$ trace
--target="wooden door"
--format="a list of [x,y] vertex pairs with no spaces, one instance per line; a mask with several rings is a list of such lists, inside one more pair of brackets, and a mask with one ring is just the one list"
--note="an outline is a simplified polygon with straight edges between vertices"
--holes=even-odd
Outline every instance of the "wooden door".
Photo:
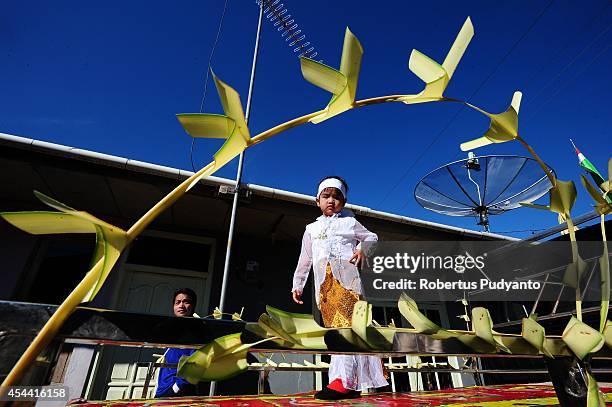
[[[128,284],[122,297],[126,300],[121,308],[126,311],[173,316],[172,307],[172,295],[178,288],[189,287],[197,293],[204,293],[206,280],[202,276],[180,275],[178,271],[160,273],[151,272],[150,267],[146,267],[147,271],[139,270],[139,266],[128,266],[131,270]],[[104,399],[110,399],[141,398],[145,380],[148,364],[156,360],[155,354],[163,354],[165,349],[114,347],[108,352],[106,367]],[[153,397],[155,389],[156,377],[151,382],[146,397]],[[199,302],[196,307],[196,312],[202,315],[206,307]]]

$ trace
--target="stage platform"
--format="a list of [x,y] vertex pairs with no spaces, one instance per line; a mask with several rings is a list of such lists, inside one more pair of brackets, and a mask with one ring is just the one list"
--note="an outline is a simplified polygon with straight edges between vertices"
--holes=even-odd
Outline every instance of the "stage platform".
[[[313,398],[313,393],[306,393],[287,395],[235,396],[198,397],[145,400],[92,401],[77,405],[92,407],[104,407],[177,406],[250,406],[254,407],[273,406],[347,405],[362,406],[406,406],[431,407],[435,406],[466,407],[489,406],[493,407],[532,406],[559,406],[552,384],[534,384],[514,385],[472,387],[457,389],[407,393],[384,393],[370,394],[358,399],[335,402],[321,401]],[[601,387],[606,395],[607,406],[612,406],[612,386]]]

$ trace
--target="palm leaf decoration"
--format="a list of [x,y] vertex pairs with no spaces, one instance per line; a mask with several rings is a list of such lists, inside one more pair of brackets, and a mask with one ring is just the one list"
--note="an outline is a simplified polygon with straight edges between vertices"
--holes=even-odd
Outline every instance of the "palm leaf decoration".
[[219,381],[228,379],[237,375],[246,370],[248,366],[246,358],[249,349],[254,346],[266,341],[271,340],[271,338],[264,339],[255,343],[243,344],[240,338],[242,333],[235,333],[218,338],[196,351],[191,356],[182,356],[178,364],[177,374],[193,384],[203,381]]
[[[475,332],[459,331],[446,330],[436,324],[419,311],[417,304],[414,300],[404,293],[402,293],[398,302],[398,307],[401,314],[418,332],[426,334],[434,339],[448,339],[455,338],[464,344],[477,352],[485,353],[494,352],[499,348],[505,347],[497,338],[490,342],[476,335]],[[485,327],[479,327],[479,332],[485,332]],[[496,343],[499,342],[501,346]]]
[[188,187],[187,192],[202,179],[212,174],[244,151],[248,146],[251,139],[239,95],[236,90],[218,78],[213,71],[213,77],[225,115],[203,113],[177,114],[178,120],[189,135],[196,138],[221,138],[227,140],[214,155],[214,163],[207,170],[194,179]]
[[397,99],[407,104],[413,104],[444,100],[443,94],[453,74],[470,42],[474,35],[474,29],[470,18],[468,17],[464,23],[449,51],[444,61],[441,65],[414,48],[411,54],[409,61],[409,69],[425,83],[425,88],[419,93],[415,95],[406,95]]
[[324,334],[330,329],[322,327],[316,322],[311,314],[289,313],[270,306],[265,306],[270,320],[274,322],[275,329],[280,332],[283,338],[289,338],[290,342],[296,347],[311,349],[327,349],[324,339]]
[[395,329],[377,326],[379,327],[372,326],[372,305],[367,303],[366,301],[358,301],[354,306],[351,323],[352,322],[351,330],[371,349],[384,350],[391,350],[395,333]]
[[526,341],[540,352],[548,357],[553,358],[553,354],[548,348],[545,333],[545,329],[534,318],[530,317],[528,318],[523,318],[522,323],[522,331],[521,335]]
[[604,339],[605,343],[608,348],[612,349],[612,322],[608,320],[603,331]]
[[604,398],[603,393],[599,390],[597,382],[593,376],[590,372],[586,372],[587,376],[587,403],[586,407],[605,407],[607,404]]
[[574,231],[574,227],[570,214],[576,200],[577,194],[576,186],[573,181],[562,181],[555,178],[555,186],[549,190],[549,205],[544,205],[529,203],[521,203],[521,205],[537,209],[547,210],[558,214],[568,222],[568,230],[570,234],[573,257],[573,262],[567,267],[563,278],[563,282],[573,288],[579,288],[579,282],[587,268],[587,263],[583,260],[579,254]]
[[398,302],[398,307],[401,314],[416,330],[418,332],[429,335],[435,339],[446,339],[456,337],[459,335],[442,328],[433,322],[419,311],[417,303],[405,293],[402,293]]
[[601,215],[612,214],[612,204],[609,202],[612,197],[612,158],[610,158],[608,162],[608,179],[603,181],[599,186],[599,190],[591,184],[587,177],[583,174],[581,174],[581,180],[588,193],[596,203],[595,210]]
[[474,329],[476,336],[494,347],[507,353],[511,353],[507,346],[503,343],[492,329],[493,324],[488,309],[481,307],[475,307],[472,311],[472,320]]
[[22,212],[8,212],[0,213],[2,217],[14,226],[28,233],[38,235],[56,234],[91,233],[96,235],[96,244],[89,272],[97,274],[94,282],[78,302],[92,301],[101,288],[121,253],[128,243],[126,232],[120,228],[103,221],[88,213],[74,209],[35,190],[34,195],[42,202],[59,212],[40,211]]
[[[585,175],[581,173],[581,180],[583,185],[596,204],[595,209],[600,215],[600,226],[602,235],[603,249],[603,253],[599,260],[602,299],[601,297],[600,324],[599,331],[603,332],[606,324],[609,308],[610,286],[610,273],[609,254],[607,244],[605,224],[605,215],[612,213],[612,204],[610,203],[612,196],[610,193],[612,185],[612,157],[608,162],[608,180],[603,179],[595,167],[589,161],[587,166],[590,170],[592,175],[594,173],[598,175],[593,178],[601,181],[599,185],[599,190],[593,186]],[[582,163],[589,160],[583,159]]]
[[576,318],[572,316],[562,335],[562,340],[572,351],[578,359],[583,360],[586,355],[597,352],[601,349],[605,342],[604,336],[599,331],[580,321]]
[[96,244],[90,269],[79,283],[62,303],[41,329],[4,380],[3,385],[9,385],[17,382],[24,371],[29,368],[30,364],[51,341],[74,310],[80,303],[90,301],[96,296],[121,253],[129,242],[127,233],[122,229],[101,220],[86,212],[76,210],[39,192],[35,191],[36,197],[47,205],[60,212],[49,212],[45,211],[33,212],[0,213],[3,218],[16,227],[31,234],[96,233]]
[[347,26],[345,34],[341,61],[339,70],[324,64],[305,57],[300,58],[301,69],[303,76],[306,80],[314,85],[332,93],[332,98],[322,113],[310,119],[312,123],[319,123],[346,111],[352,108],[354,105],[363,52],[363,48],[355,35],[354,35]]
[[262,314],[259,319],[257,325],[249,326],[248,329],[254,333],[262,337],[276,337],[275,342],[283,347],[302,349],[327,349],[324,339],[324,335],[330,329],[321,327],[310,314],[289,313],[270,306],[266,306],[267,314]]
[[610,291],[610,268],[608,247],[605,230],[604,216],[602,214],[600,224],[602,233],[603,253],[599,260],[600,271],[601,295],[600,322],[599,332],[604,332],[606,325],[609,321],[607,321],[609,309]]
[[496,114],[489,113],[467,102],[466,105],[490,118],[490,124],[488,129],[482,137],[466,142],[462,143],[460,147],[462,151],[468,151],[494,143],[501,143],[514,140],[518,137],[518,117],[522,96],[522,92],[516,91],[513,95],[510,105],[506,111]]

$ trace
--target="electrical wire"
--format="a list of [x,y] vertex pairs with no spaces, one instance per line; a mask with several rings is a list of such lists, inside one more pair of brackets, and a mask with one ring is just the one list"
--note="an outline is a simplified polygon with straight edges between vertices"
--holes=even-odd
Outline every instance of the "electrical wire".
[[[467,100],[471,100],[492,77],[511,54],[537,24],[554,2],[556,0],[550,0],[547,4],[529,26],[496,65],[494,68],[467,99]],[[462,113],[465,106],[462,104],[455,114],[446,124],[414,161],[412,163],[396,183],[378,204],[377,206],[379,206],[388,199],[392,193],[404,180],[409,173],[414,169],[416,165],[442,136],[458,116]],[[400,210],[403,210],[408,205],[408,201]]]
[[[200,106],[199,113],[203,112],[208,87],[209,77],[211,69],[212,60],[219,40],[222,29],[224,18],[226,13],[227,7],[229,0],[225,0],[224,5],[221,16],[219,22],[217,32],[212,47],[209,57],[208,62],[204,84],[203,94]],[[197,172],[193,160],[193,156],[195,148],[195,138],[192,138],[190,150],[190,160],[193,172]]]
[[606,28],[599,33],[593,40],[578,52],[574,58],[569,62],[553,77],[532,96],[529,101],[529,104],[533,103],[542,93],[543,91],[551,85],[571,66],[590,48],[603,36],[609,32],[612,27],[612,25]]
[[[605,15],[606,10],[610,6],[610,2],[605,2],[603,7],[595,12],[592,18],[583,25],[578,31],[576,35],[572,35],[569,40],[565,42],[563,46],[552,54],[555,55],[535,69],[532,74],[525,82],[523,88],[527,89],[537,74],[543,71],[545,67],[553,61],[554,57],[562,54],[569,47],[572,42],[572,40],[579,36]],[[589,48],[604,34],[609,30],[609,28],[599,34],[586,46],[567,64],[545,85],[538,91],[535,94],[531,93],[529,99],[525,102],[522,103],[525,107],[531,105],[532,103],[544,89],[556,80],[568,67],[573,64],[584,51]],[[450,161],[455,161],[465,154],[459,150]],[[531,115],[525,119],[528,120],[534,115]]]
[[[538,107],[530,112],[530,115],[526,119],[528,120],[532,118],[546,105],[551,101],[563,90],[571,83],[576,79],[582,75],[597,59],[608,51],[612,45],[612,44],[608,43],[606,47],[601,50],[587,63],[583,65],[583,69],[579,72],[575,74],[570,78],[564,81],[562,85],[558,86],[552,94]],[[606,31],[606,32],[610,30],[611,26]]]
[[[568,48],[572,44],[572,40],[576,40],[586,29],[592,27],[595,22],[600,18],[607,7],[606,4],[603,9],[599,10],[594,14],[593,18],[586,23],[574,34],[570,35],[568,40],[559,49],[554,51],[550,54],[549,58],[532,71],[531,75],[525,80],[524,88],[527,88],[527,84],[529,84],[540,74],[544,71],[546,67],[552,63],[552,61],[562,55]],[[523,99],[522,104],[526,105],[530,103],[535,97],[532,91],[528,96],[529,100],[525,97]]]

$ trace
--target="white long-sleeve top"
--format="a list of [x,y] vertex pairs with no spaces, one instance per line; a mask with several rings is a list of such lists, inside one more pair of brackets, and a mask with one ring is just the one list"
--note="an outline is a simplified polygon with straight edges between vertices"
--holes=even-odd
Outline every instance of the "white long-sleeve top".
[[322,215],[314,222],[307,225],[303,236],[300,256],[294,274],[292,291],[302,292],[312,266],[314,273],[315,297],[318,305],[320,288],[325,278],[326,266],[329,261],[334,276],[344,287],[361,294],[362,290],[358,268],[353,264],[349,262],[356,250],[361,248],[361,242],[376,242],[378,238],[376,234],[368,230],[355,219],[351,211],[345,209],[340,212],[329,217]]

